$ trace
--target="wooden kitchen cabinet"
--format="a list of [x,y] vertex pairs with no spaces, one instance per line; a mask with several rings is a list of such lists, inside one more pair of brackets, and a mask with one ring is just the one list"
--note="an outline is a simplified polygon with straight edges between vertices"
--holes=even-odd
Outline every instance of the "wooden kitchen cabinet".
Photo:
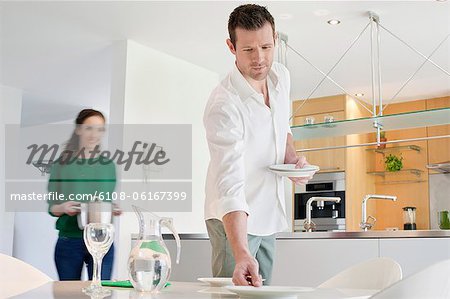
[[[358,230],[361,219],[361,200],[367,194],[389,194],[398,196],[397,202],[379,201],[372,201],[367,208],[368,215],[372,215],[378,219],[375,230],[383,230],[388,227],[403,228],[402,208],[406,206],[413,206],[417,207],[416,222],[418,229],[430,229],[430,217],[436,217],[430,214],[429,185],[427,164],[450,161],[450,137],[432,140],[418,140],[401,142],[387,145],[387,147],[398,147],[400,151],[395,154],[403,156],[404,168],[402,172],[383,174],[384,166],[383,155],[368,152],[365,147],[353,147],[331,150],[319,150],[303,153],[311,164],[315,164],[321,166],[321,172],[345,171],[346,179],[346,220],[347,230]],[[304,102],[296,100],[293,104],[293,125],[304,125],[306,117],[315,117],[315,124],[324,123],[324,116],[329,115],[333,116],[335,120],[348,120],[366,117],[370,117],[369,113],[349,97],[342,95],[313,99],[307,102],[296,111]],[[370,143],[376,141],[374,133],[368,133],[334,137],[320,137],[295,141],[296,149],[306,149]],[[438,98],[394,103],[388,105],[384,111],[385,115],[428,110],[450,107],[450,96]],[[430,127],[418,127],[392,130],[386,127],[386,137],[388,141],[424,138],[432,136],[450,135],[450,118],[449,124]],[[417,146],[420,150],[406,150],[405,146]],[[315,130],[313,125],[310,130]]]
[[[342,95],[334,96],[309,100],[302,106],[304,100],[295,101],[293,104],[293,111],[295,111],[293,121],[293,125],[304,125],[307,117],[314,118],[315,123],[323,123],[326,116],[332,116],[335,121],[345,119],[345,102],[346,98],[343,94]],[[345,149],[334,149],[332,150],[324,150],[302,153],[307,159],[310,164],[317,165],[320,167],[320,172],[332,172],[345,170]],[[346,136],[340,136],[338,137],[320,138],[295,141],[295,145],[296,149],[305,149],[331,147],[341,145],[345,145],[346,140]]]
[[340,111],[345,111],[346,99],[346,95],[337,95],[335,96],[330,96],[318,98],[310,99],[304,103],[304,100],[298,100],[293,102],[293,112],[294,116],[306,116],[315,114],[328,113]]
[[[374,229],[379,230],[383,230],[389,227],[403,228],[402,208],[408,206],[416,207],[416,222],[418,230],[429,229],[430,218],[429,207],[428,173],[426,167],[428,158],[427,147],[427,141],[408,141],[385,146],[388,148],[393,148],[398,147],[398,151],[392,153],[403,158],[403,170],[413,169],[421,172],[417,176],[405,171],[391,174],[389,178],[377,178],[375,185],[375,190],[376,194],[385,194],[397,196],[397,201],[393,202],[391,201],[377,200],[372,203],[372,207],[374,208],[372,216],[378,219]],[[406,102],[394,103],[388,106],[384,111],[385,115],[426,110],[426,100],[417,100]],[[402,140],[410,138],[424,138],[427,134],[425,127],[397,130],[387,130],[386,135],[387,140]],[[377,154],[375,158],[376,171],[384,169],[384,155]],[[414,146],[420,147],[419,151],[402,149],[405,146]]]
[[[365,153],[363,148],[339,148],[341,149],[315,151],[302,153],[308,159],[309,163],[320,166],[322,172],[329,172],[344,171],[347,178],[346,183],[346,225],[348,230],[358,230],[361,217],[361,200],[365,194],[372,193],[374,177],[368,177],[365,170],[366,162]],[[303,103],[303,101],[297,101],[293,102],[294,117],[293,122],[297,125],[304,125],[306,117],[311,116],[315,118],[316,123],[323,123],[325,115],[332,115],[336,121],[368,117],[367,112],[346,95],[338,95],[336,96],[326,97],[315,99],[306,103],[298,109]],[[321,138],[300,140],[295,142],[296,148],[300,149],[342,146],[349,144],[356,144],[369,142],[368,138],[368,134],[356,134],[356,135]],[[353,178],[358,178],[359,184],[354,184]]]
[[[428,163],[431,164],[436,163],[440,163],[450,161],[450,138],[441,139],[428,140]],[[450,97],[441,97],[443,98],[438,98],[426,100],[426,110],[450,107]],[[450,135],[450,125],[443,125],[439,126],[427,127],[427,136],[435,136]]]

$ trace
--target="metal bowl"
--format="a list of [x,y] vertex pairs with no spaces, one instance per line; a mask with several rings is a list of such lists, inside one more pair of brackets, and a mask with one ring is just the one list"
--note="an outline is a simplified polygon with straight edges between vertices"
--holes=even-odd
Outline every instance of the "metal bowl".
[[85,203],[80,203],[80,206],[76,208],[81,212],[77,216],[77,220],[79,228],[83,230],[86,225],[90,223],[112,223],[113,213],[114,208],[112,203],[108,202],[96,201]]

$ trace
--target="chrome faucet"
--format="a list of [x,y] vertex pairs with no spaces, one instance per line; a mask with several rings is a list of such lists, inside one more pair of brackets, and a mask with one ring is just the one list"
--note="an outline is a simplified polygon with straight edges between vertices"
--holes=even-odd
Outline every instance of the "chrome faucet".
[[[375,217],[371,216],[367,216],[367,201],[370,199],[379,199],[396,201],[397,200],[397,196],[383,195],[372,195],[370,194],[365,196],[362,202],[362,221],[360,224],[360,228],[365,231],[369,230],[375,225],[376,219]],[[372,222],[369,222],[370,219],[372,219]]]
[[325,201],[339,203],[341,199],[342,198],[336,197],[312,197],[308,199],[306,206],[306,219],[304,223],[304,227],[307,232],[311,232],[315,229],[315,225],[311,218],[312,202],[317,201],[317,206],[319,209],[323,209]]

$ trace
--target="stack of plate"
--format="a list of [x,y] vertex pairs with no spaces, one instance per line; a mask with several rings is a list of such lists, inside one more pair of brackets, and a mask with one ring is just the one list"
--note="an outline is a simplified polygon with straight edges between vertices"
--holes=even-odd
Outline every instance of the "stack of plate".
[[199,281],[210,284],[211,287],[216,287],[231,286],[233,285],[232,278],[230,277],[211,277],[207,278],[198,278]]
[[295,168],[296,164],[280,164],[276,165],[269,166],[269,170],[281,176],[292,177],[312,177],[316,172],[320,170],[321,169],[317,166],[313,165],[306,165],[302,168]]
[[[297,287],[275,286],[263,286],[259,287],[247,286],[226,286],[225,288],[230,291],[238,295],[242,299],[253,298],[276,299],[295,299],[300,298],[299,293],[311,292],[315,289],[308,287]],[[314,295],[310,298],[315,297]]]

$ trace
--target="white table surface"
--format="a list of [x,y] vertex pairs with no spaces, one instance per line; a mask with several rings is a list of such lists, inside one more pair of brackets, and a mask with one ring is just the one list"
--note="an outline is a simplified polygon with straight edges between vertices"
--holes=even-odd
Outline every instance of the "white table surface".
[[[210,287],[206,284],[202,283],[186,282],[171,282],[171,285],[165,288],[159,294],[141,293],[137,292],[129,288],[117,288],[107,287],[112,291],[112,295],[105,298],[128,298],[169,299],[220,298],[238,298],[240,297],[223,288],[217,287]],[[20,299],[25,298],[52,298],[59,299],[90,298],[82,292],[82,288],[88,285],[91,282],[81,281],[54,281],[32,290],[12,298]],[[297,296],[300,299],[309,299],[326,298],[341,299],[345,298],[350,299],[359,299],[368,298],[377,292],[377,290],[347,289],[312,289],[311,291],[303,292]],[[253,297],[256,298],[263,298],[261,297]]]

